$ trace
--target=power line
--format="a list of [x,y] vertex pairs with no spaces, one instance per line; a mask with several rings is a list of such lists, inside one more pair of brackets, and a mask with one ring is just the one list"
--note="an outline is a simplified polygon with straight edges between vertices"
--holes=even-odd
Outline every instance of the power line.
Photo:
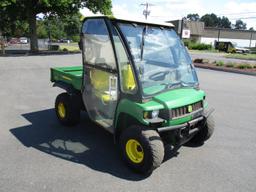
[[246,19],[256,19],[256,16],[251,16],[253,17],[246,17],[232,18],[228,18],[231,20]]
[[147,19],[147,18],[150,14],[151,11],[149,10],[149,6],[153,6],[155,5],[147,2],[146,2],[139,5],[144,6],[145,6],[145,9],[143,11],[143,16],[144,14],[146,21]]
[[238,15],[249,14],[256,13],[256,12],[242,12],[238,13],[234,13],[224,14],[219,14],[219,16],[232,15]]

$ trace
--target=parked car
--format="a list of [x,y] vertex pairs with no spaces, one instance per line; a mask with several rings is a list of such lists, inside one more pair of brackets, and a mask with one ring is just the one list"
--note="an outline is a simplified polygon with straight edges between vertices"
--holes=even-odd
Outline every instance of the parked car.
[[235,46],[235,52],[238,53],[250,53],[250,49],[245,48],[241,47]]
[[20,37],[22,38],[19,38],[19,43],[23,44],[27,44],[28,42],[28,38],[24,37]]
[[12,38],[9,40],[9,44],[18,44],[19,43],[19,39],[17,38]]
[[73,40],[67,39],[60,39],[60,43],[71,43],[72,41]]

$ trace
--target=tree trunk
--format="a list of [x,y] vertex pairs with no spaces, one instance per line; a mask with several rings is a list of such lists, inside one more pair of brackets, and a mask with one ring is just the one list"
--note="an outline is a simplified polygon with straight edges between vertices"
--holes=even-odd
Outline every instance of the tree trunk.
[[36,14],[34,13],[30,13],[29,16],[28,21],[29,21],[30,37],[30,42],[31,52],[38,52],[39,48],[38,50],[38,42],[37,33],[36,18]]
[[3,35],[2,37],[2,33],[0,30],[0,39],[1,53],[4,54],[5,54],[5,43]]
[[4,41],[2,41],[0,42],[1,46],[1,52],[4,56],[5,53],[5,50]]

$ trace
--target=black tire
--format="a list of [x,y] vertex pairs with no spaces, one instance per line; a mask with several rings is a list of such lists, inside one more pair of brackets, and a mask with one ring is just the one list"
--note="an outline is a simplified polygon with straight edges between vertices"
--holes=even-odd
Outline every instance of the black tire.
[[[119,142],[120,141],[122,156],[127,165],[136,172],[146,174],[150,174],[156,168],[160,166],[163,160],[164,156],[164,146],[161,138],[158,133],[154,130],[152,130],[138,126],[132,126],[122,131]],[[143,153],[143,157],[142,161],[138,163],[133,162],[129,156],[127,151],[126,150],[127,145],[129,140],[130,141],[132,140],[136,140],[141,145]]]
[[211,137],[214,131],[215,123],[213,115],[210,115],[206,120],[205,124],[203,126],[200,130],[190,141],[191,143],[196,144],[202,144]]
[[[55,102],[55,111],[58,119],[61,124],[67,126],[73,126],[79,123],[80,119],[80,106],[76,97],[77,96],[72,96],[67,93],[62,93],[58,95]],[[64,115],[60,113],[59,109],[59,105],[60,105],[63,104],[64,110]]]

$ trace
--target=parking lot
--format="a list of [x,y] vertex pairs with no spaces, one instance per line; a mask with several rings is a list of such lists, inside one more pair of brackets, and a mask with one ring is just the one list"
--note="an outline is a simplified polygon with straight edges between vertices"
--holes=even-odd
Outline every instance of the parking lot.
[[127,191],[186,191],[205,192],[212,191],[225,192],[229,191],[256,192],[256,78],[252,76],[198,69],[200,87],[206,92],[209,105],[215,108],[216,129],[212,138],[201,147],[182,146],[176,154],[166,149],[166,155],[164,163],[148,177],[134,174],[124,165],[119,156],[117,148],[114,144],[111,135],[91,122],[85,114],[82,115],[82,120],[79,126],[71,128],[62,127],[56,119],[53,107],[55,98],[63,90],[51,87],[50,78],[49,68],[58,66],[81,65],[81,54],[50,56],[0,57],[0,191],[38,192],[43,191]]

